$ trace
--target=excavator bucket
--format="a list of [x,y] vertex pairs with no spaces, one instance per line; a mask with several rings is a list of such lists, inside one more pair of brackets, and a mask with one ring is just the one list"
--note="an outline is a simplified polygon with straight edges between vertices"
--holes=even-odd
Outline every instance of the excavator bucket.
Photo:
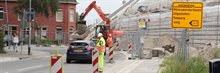
[[86,25],[86,21],[84,20],[80,20],[82,21],[77,21],[77,24],[80,25]]

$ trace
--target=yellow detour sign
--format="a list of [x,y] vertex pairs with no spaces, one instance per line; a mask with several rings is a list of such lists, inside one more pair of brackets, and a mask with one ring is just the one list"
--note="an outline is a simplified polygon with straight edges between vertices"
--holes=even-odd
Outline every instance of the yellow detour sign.
[[172,7],[172,28],[185,28],[200,29],[202,28],[202,24],[203,20],[202,22],[203,12],[203,3],[201,2],[173,2]]

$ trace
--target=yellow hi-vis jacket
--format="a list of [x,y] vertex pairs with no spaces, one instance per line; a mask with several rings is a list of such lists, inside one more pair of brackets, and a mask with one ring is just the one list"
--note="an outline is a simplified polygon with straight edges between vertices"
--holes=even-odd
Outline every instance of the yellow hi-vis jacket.
[[96,46],[96,50],[100,51],[101,52],[105,52],[105,47],[106,43],[103,37],[101,37],[97,43]]

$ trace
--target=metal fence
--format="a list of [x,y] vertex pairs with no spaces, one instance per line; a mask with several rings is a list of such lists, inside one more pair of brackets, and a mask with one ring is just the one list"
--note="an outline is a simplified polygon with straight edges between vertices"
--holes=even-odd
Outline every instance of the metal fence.
[[[124,18],[119,20],[117,25],[121,25],[121,29],[124,30],[136,31],[138,29],[133,26],[138,24],[137,23],[138,19],[142,18],[146,19],[150,19],[150,21],[147,25],[147,28],[144,34],[147,36],[152,37],[159,37],[165,34],[169,34],[178,39],[180,39],[182,32],[181,34],[182,29],[172,29],[171,22],[171,12],[166,12],[162,13],[154,13],[149,15],[143,16],[138,16],[140,17],[135,16]],[[192,29],[188,30],[189,37],[189,42],[190,46],[197,47],[202,46],[208,43],[212,43],[219,44],[220,39],[219,38],[220,34],[219,30],[220,31],[219,27],[220,27],[219,21],[220,21],[219,17],[220,7],[218,6],[209,6],[211,7],[206,6],[204,9],[203,20],[203,28],[201,29]],[[182,40],[178,40],[180,41]]]
[[[50,44],[61,45],[62,44],[66,45],[70,42],[72,41],[70,37],[69,38],[70,35],[68,33],[64,32],[56,33],[58,32],[46,32],[45,34],[37,32],[30,33],[32,34],[32,44],[36,44],[43,43],[40,41],[46,40],[50,42]],[[29,35],[28,32],[20,32],[20,38],[18,38],[22,41],[23,41],[24,44],[28,44],[28,39]]]

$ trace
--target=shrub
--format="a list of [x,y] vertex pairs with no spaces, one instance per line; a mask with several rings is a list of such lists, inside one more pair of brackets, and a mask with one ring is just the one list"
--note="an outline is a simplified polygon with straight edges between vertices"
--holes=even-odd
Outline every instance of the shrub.
[[213,53],[214,57],[215,58],[220,58],[220,49],[219,48],[215,48],[214,51],[214,55]]
[[43,39],[36,42],[40,45],[47,46],[48,46],[56,44],[57,43],[53,40],[45,39]]
[[4,36],[2,32],[1,30],[0,32],[0,53],[6,53],[4,49],[4,38],[3,40]]
[[[184,62],[183,57],[179,58],[181,60],[177,60],[175,56],[172,56],[165,58],[162,64],[160,65],[163,69],[162,68],[162,73],[184,73]],[[187,69],[187,73],[208,73],[208,64],[207,66],[203,58],[201,57],[191,57],[189,61],[189,65],[186,67],[188,67]]]

